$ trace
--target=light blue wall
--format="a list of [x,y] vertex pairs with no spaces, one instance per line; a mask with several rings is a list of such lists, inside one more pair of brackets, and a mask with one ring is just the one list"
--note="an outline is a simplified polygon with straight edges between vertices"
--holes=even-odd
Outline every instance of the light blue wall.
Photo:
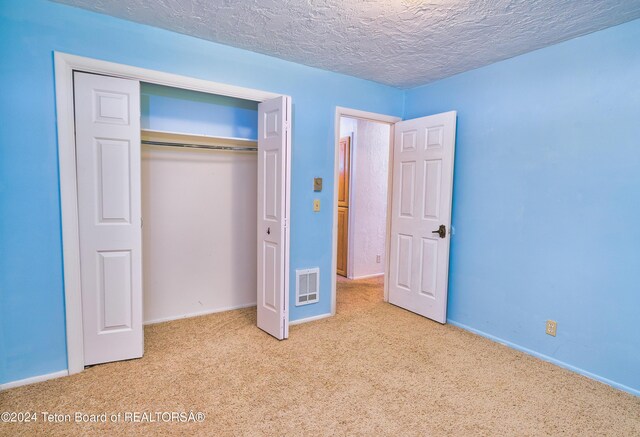
[[[453,221],[456,233],[452,239],[448,320],[598,377],[640,395],[640,24],[639,20],[462,74],[406,92],[405,119],[457,109],[458,119],[454,188]],[[558,321],[557,338],[545,335],[545,319]]]
[[[319,266],[322,273],[320,303],[297,308],[291,299],[291,320],[330,312],[330,282],[333,176],[335,106],[342,106],[401,116],[404,92],[374,83],[320,70],[170,32],[117,19],[41,0],[0,0],[0,79],[4,85],[0,109],[0,286],[0,383],[66,369],[63,285],[53,63],[53,50],[289,95],[293,102],[291,257],[291,284],[296,269]],[[324,177],[324,191],[319,194],[313,192],[312,177]],[[321,198],[323,207],[320,213],[312,213],[312,200]]]
[[[298,268],[319,266],[323,272],[321,303],[295,308],[291,299],[291,320],[329,312],[331,244],[334,110],[336,105],[401,116],[406,96],[405,119],[455,109],[459,113],[453,219],[457,234],[452,238],[449,315],[450,321],[605,380],[637,394],[640,389],[640,287],[640,88],[640,20],[450,78],[406,93],[380,85],[40,0],[0,1],[0,78],[5,85],[0,102],[0,373],[0,383],[66,369],[60,216],[53,74],[53,50],[291,95],[294,102],[291,275]],[[558,337],[544,335],[544,320],[558,320]],[[311,190],[313,176],[325,177],[325,189],[319,196]],[[314,214],[310,206],[313,198],[320,197],[324,210]],[[160,100],[160,112],[169,100]]]
[[151,84],[142,83],[141,88],[141,129],[147,129],[206,135],[252,139],[257,139],[258,118],[257,113],[258,102],[250,101]]

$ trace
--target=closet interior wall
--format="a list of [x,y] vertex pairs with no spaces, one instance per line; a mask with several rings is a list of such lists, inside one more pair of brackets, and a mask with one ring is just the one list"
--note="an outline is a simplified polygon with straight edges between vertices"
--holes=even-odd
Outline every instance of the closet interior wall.
[[[144,322],[151,323],[256,305],[256,277],[257,153],[153,146],[142,144],[142,186]],[[257,103],[236,99],[148,84],[141,84],[141,124],[143,132],[156,131],[253,140],[257,139]]]

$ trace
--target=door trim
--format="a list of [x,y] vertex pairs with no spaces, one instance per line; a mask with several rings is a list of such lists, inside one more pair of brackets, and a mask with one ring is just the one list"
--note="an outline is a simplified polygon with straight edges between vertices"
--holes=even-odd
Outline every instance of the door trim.
[[73,71],[79,71],[135,80],[189,90],[261,102],[282,95],[269,92],[219,83],[201,79],[105,61],[58,52],[54,52],[54,66],[57,132],[60,190],[65,307],[68,374],[75,374],[84,370],[84,358],[80,266],[80,254],[78,213],[75,130],[73,87]]
[[392,173],[394,137],[394,124],[403,120],[399,117],[337,106],[336,111],[334,125],[335,134],[334,139],[334,193],[332,206],[334,209],[333,215],[332,238],[331,293],[331,315],[336,315],[336,286],[337,252],[338,224],[338,185],[336,182],[339,177],[339,152],[340,130],[340,119],[342,116],[390,124],[389,152],[389,165],[387,199],[387,211],[385,245],[385,255],[386,259],[384,281],[384,300],[388,302],[388,279],[389,259],[391,194]]

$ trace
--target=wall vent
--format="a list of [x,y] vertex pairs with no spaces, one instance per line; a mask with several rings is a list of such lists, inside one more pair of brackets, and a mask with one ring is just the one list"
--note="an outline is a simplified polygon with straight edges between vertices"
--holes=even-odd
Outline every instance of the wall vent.
[[306,269],[296,270],[296,306],[304,305],[319,302],[319,268],[312,268],[310,269]]

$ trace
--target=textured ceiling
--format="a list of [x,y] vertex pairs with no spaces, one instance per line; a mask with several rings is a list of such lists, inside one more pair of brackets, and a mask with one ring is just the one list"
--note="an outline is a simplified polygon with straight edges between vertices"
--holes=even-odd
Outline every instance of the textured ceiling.
[[54,0],[59,2],[245,49],[402,88],[417,86],[578,36],[640,17],[640,0],[318,0]]

